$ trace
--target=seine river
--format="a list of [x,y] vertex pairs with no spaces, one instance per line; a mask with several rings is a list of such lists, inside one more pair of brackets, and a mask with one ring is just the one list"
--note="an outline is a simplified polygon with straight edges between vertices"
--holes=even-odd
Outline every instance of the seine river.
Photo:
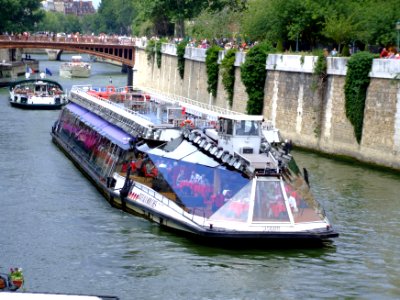
[[[26,278],[25,290],[31,292],[75,293],[117,296],[121,299],[336,299],[400,299],[400,176],[349,163],[340,162],[308,153],[293,151],[299,165],[309,170],[312,190],[341,236],[323,248],[265,249],[225,249],[196,244],[184,237],[163,230],[154,224],[111,207],[93,186],[51,142],[50,130],[60,111],[24,111],[9,106],[7,88],[0,91],[0,172],[1,176],[0,203],[0,272],[5,272],[11,267],[22,267]],[[108,85],[110,77],[115,85],[126,85],[126,75],[120,72],[120,67],[98,63],[93,63],[93,76],[89,79],[63,79],[58,77],[58,62],[47,61],[45,56],[36,56],[40,61],[40,70],[47,68],[53,72],[52,79],[58,80],[69,90],[72,84]],[[64,61],[70,56],[63,55]]]

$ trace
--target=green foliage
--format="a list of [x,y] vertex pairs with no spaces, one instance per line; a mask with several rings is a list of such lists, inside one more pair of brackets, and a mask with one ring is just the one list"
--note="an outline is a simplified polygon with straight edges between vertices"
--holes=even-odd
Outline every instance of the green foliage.
[[361,44],[378,45],[396,45],[396,39],[395,23],[400,17],[400,7],[397,0],[387,0],[383,6],[381,1],[372,0],[350,1],[287,0],[253,0],[248,2],[248,9],[240,20],[241,33],[253,40],[267,40],[271,42],[282,41],[285,48],[293,47],[298,37],[300,48],[307,44],[307,50],[317,48],[321,45],[328,46],[337,46],[340,54],[341,46],[355,41],[362,48]]
[[328,17],[325,23],[325,27],[322,32],[325,36],[331,39],[336,42],[339,47],[339,53],[342,44],[346,44],[350,42],[355,35],[358,30],[357,27],[361,25],[355,21],[354,15],[340,15],[338,16],[334,15],[329,17]]
[[284,51],[284,49],[282,41],[283,40],[279,40],[277,43],[276,47],[276,51],[279,53],[283,53]]
[[165,39],[159,39],[155,44],[156,60],[158,69],[159,68],[161,68],[161,64],[162,56],[161,49],[162,43],[164,43],[168,41]]
[[179,74],[182,80],[184,78],[185,60],[184,56],[185,54],[185,50],[187,43],[187,41],[186,40],[182,40],[177,46],[177,58],[178,62],[177,62]]
[[367,52],[360,52],[351,56],[347,64],[347,72],[345,84],[345,105],[346,115],[348,119],[354,127],[354,132],[357,142],[360,143],[362,135],[362,131],[366,96],[367,90],[370,82],[369,73],[372,67],[373,55]]
[[264,88],[266,76],[266,62],[267,56],[273,49],[271,45],[267,43],[263,43],[257,45],[250,49],[246,56],[245,62],[241,66],[241,77],[242,81],[246,88],[246,91],[248,95],[248,100],[246,110],[248,114],[256,115],[261,114],[263,110],[264,92]]
[[325,55],[323,51],[319,51],[315,53],[317,57],[317,60],[314,66],[313,75],[313,79],[311,87],[312,90],[315,90],[319,88],[322,88],[327,77],[327,61]]
[[1,6],[0,13],[0,32],[16,33],[20,33],[26,31],[35,31],[35,23],[41,22],[39,21],[44,17],[44,12],[41,8],[41,2],[37,0],[6,0],[0,2]]
[[234,92],[235,76],[235,64],[234,66],[237,50],[235,49],[229,49],[225,54],[220,66],[221,70],[222,82],[224,88],[228,95],[228,100],[230,107],[232,107],[233,101]]
[[96,30],[96,32],[113,33],[124,35],[131,33],[131,25],[134,19],[137,14],[137,10],[134,5],[134,1],[118,0],[102,0],[98,9],[97,15],[98,21],[96,22],[99,26]]
[[[134,19],[136,24],[138,20],[142,21],[149,20],[154,24],[154,32],[158,35],[163,35],[165,36],[168,30],[166,30],[166,24],[173,23],[175,24],[175,32],[178,37],[184,37],[184,21],[193,19],[201,14],[201,12],[208,10],[209,12],[221,11],[226,8],[230,8],[236,10],[243,10],[247,1],[245,0],[237,0],[233,1],[223,0],[206,1],[190,0],[181,1],[159,0],[135,0],[135,2],[140,11],[138,18]],[[174,30],[172,30],[173,35]]]
[[238,19],[240,18],[240,13],[227,8],[226,8],[221,11],[215,12],[208,10],[203,11],[200,15],[193,19],[193,21],[188,24],[186,28],[187,35],[193,38],[198,39],[205,39],[211,40],[215,38],[232,37],[233,39],[235,32],[239,31]]
[[223,50],[218,46],[215,45],[207,49],[206,54],[206,62],[205,60],[207,75],[207,82],[208,86],[207,88],[208,92],[212,94],[214,98],[217,94],[218,80],[219,67],[218,60],[218,55],[220,50]]
[[150,64],[154,59],[156,50],[155,49],[156,45],[156,41],[152,39],[150,40],[148,40],[145,50],[145,52],[147,55],[147,59]]
[[348,45],[344,45],[344,46],[341,52],[341,56],[346,57],[350,56],[350,51]]

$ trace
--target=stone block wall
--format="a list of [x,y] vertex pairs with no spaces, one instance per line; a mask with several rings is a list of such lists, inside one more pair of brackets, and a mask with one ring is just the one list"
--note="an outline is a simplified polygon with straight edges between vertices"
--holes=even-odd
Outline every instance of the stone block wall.
[[[330,154],[350,156],[360,160],[400,170],[400,82],[395,76],[400,73],[400,60],[375,60],[370,74],[371,80],[367,95],[362,139],[359,145],[355,139],[353,126],[346,117],[344,88],[347,58],[328,58],[328,76],[323,88],[315,88],[315,77],[312,72],[317,58],[297,55],[269,55],[266,64],[266,76],[263,114],[266,120],[271,120],[280,131],[283,138],[292,140],[296,145]],[[138,84],[158,89],[202,102],[245,113],[248,97],[240,76],[240,65],[245,59],[244,53],[238,53],[237,64],[235,71],[235,81],[233,105],[229,107],[226,92],[219,77],[217,96],[213,99],[207,91],[207,76],[205,62],[205,51],[201,49],[187,50],[185,56],[185,75],[183,81],[179,76],[177,68],[177,59],[172,50],[162,56],[162,68],[158,69],[155,63],[149,65],[144,50],[137,49],[136,65]]]

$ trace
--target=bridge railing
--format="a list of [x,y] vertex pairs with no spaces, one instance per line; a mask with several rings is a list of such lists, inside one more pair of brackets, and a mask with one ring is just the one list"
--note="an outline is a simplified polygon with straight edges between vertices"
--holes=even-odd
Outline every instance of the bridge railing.
[[0,41],[28,42],[65,43],[76,43],[83,44],[81,43],[94,44],[102,44],[106,43],[109,45],[129,45],[134,46],[136,41],[132,38],[127,38],[103,36],[81,35],[70,35],[59,37],[55,35],[27,35],[19,34],[17,35],[0,35]]

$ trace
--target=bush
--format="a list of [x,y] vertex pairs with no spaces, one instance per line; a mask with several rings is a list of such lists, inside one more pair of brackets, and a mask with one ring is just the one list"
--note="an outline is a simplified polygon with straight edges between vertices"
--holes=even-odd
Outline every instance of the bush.
[[177,46],[177,56],[178,64],[177,62],[179,74],[182,80],[184,77],[185,60],[184,56],[185,54],[185,50],[187,43],[187,41],[186,40],[182,40]]
[[341,56],[346,57],[350,56],[350,50],[348,46],[349,45],[344,45],[341,52]]
[[354,132],[357,142],[360,143],[362,135],[363,122],[366,96],[368,87],[370,82],[369,73],[372,67],[373,55],[368,52],[359,52],[353,55],[352,55],[347,64],[347,73],[345,83],[345,104],[346,116],[353,126],[354,128]]
[[223,50],[218,46],[215,45],[207,49],[206,54],[206,62],[205,60],[207,75],[207,82],[208,86],[207,88],[208,92],[212,94],[214,98],[215,97],[217,93],[218,83],[218,75],[219,71],[218,56],[220,50]]
[[237,50],[235,49],[229,49],[225,54],[224,58],[221,62],[221,66],[220,64],[221,69],[222,83],[226,92],[227,92],[228,96],[228,98],[229,106],[232,107],[233,103],[234,90],[235,78],[235,66],[234,66],[236,55]]
[[149,40],[147,43],[145,50],[145,51],[147,55],[147,59],[150,64],[154,58],[155,54],[155,49],[156,41],[154,40]]
[[268,43],[263,43],[257,45],[250,49],[246,56],[245,62],[241,66],[241,77],[242,81],[246,88],[247,93],[249,98],[247,103],[246,110],[248,114],[257,115],[262,114],[263,108],[264,94],[264,90],[266,75],[266,61],[268,54],[272,52],[272,46]]
[[314,54],[317,56],[317,60],[314,66],[313,73],[313,79],[312,83],[311,88],[314,91],[318,89],[319,88],[323,88],[326,81],[327,75],[327,61],[325,55],[323,51],[318,51],[318,52]]

